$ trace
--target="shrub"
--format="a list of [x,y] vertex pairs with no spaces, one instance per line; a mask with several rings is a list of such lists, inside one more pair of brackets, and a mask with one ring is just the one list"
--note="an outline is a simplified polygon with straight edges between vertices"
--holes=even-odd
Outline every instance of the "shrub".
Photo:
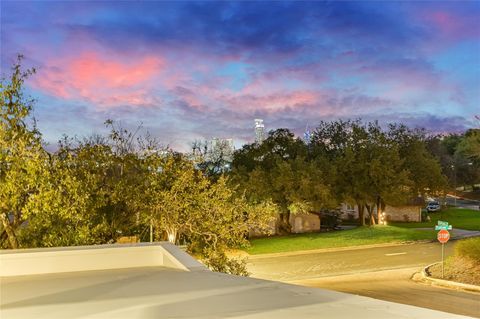
[[209,249],[205,251],[205,256],[203,259],[203,261],[207,267],[216,272],[221,272],[234,275],[245,276],[249,276],[246,266],[246,259],[229,259],[223,251],[216,251]]
[[477,238],[471,238],[459,241],[455,246],[455,255],[460,257],[472,259],[475,262],[480,263],[480,237],[475,237]]

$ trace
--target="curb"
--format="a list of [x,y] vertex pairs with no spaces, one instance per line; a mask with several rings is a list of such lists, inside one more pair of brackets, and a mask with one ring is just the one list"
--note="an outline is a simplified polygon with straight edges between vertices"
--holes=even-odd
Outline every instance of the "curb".
[[324,253],[340,251],[358,250],[365,249],[374,248],[389,247],[409,245],[416,244],[421,244],[434,242],[431,240],[421,240],[417,241],[390,243],[379,244],[365,245],[344,247],[328,248],[307,250],[303,250],[287,252],[272,253],[264,254],[258,254],[252,255],[245,253],[244,257],[246,257],[250,260],[266,258],[277,257],[286,257],[290,256],[303,255],[317,253]]
[[467,291],[480,293],[480,286],[468,284],[461,283],[447,280],[434,278],[429,275],[428,269],[433,266],[440,263],[441,262],[437,262],[427,266],[422,269],[421,274],[422,280],[430,283],[434,285],[443,287],[456,289],[459,290],[467,290]]

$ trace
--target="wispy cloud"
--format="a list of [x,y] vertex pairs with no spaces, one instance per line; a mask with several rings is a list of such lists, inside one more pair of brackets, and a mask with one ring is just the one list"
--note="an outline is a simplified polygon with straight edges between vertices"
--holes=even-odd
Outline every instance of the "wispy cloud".
[[[141,122],[168,143],[180,145],[195,137],[230,136],[242,141],[252,138],[252,118],[264,117],[268,128],[283,126],[299,131],[308,123],[312,126],[321,119],[352,118],[379,119],[384,122],[400,120],[412,125],[422,125],[433,130],[455,131],[470,127],[480,99],[478,70],[480,66],[480,41],[480,2],[263,2],[57,2],[26,2],[2,1],[1,39],[2,43],[1,65],[5,71],[17,52],[26,54],[30,65],[38,66],[39,72],[30,83],[33,95],[39,95],[38,116],[49,137],[73,132],[80,127],[96,128],[106,118],[120,118],[131,125]],[[58,122],[59,112],[64,114],[61,127]],[[88,115],[82,117],[72,116],[76,112]]]

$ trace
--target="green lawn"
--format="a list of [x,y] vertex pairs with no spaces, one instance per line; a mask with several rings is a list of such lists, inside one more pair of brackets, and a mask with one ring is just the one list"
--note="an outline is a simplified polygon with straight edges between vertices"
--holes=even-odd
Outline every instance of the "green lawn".
[[350,230],[337,231],[321,233],[313,233],[284,236],[279,236],[255,239],[250,240],[251,246],[245,250],[250,254],[258,254],[284,252],[303,250],[308,250],[326,248],[345,247],[363,245],[386,243],[398,243],[419,240],[433,240],[437,237],[435,231],[418,230],[391,226],[376,226],[374,227],[361,227]]
[[454,229],[456,228],[470,230],[480,230],[480,211],[471,210],[469,209],[449,208],[439,212],[433,213],[429,213],[431,220],[430,222],[417,223],[411,222],[407,223],[401,222],[389,223],[394,226],[405,228],[426,228],[430,227],[433,229],[436,224],[438,220],[447,221]]

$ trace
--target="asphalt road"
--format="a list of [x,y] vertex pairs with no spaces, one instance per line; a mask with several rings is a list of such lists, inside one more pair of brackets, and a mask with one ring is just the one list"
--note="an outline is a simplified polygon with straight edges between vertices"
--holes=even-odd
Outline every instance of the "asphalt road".
[[446,312],[480,318],[480,294],[459,291],[431,286],[427,284],[416,282],[411,279],[412,274],[419,270],[418,266],[413,268],[408,268],[340,276],[328,277],[292,282],[300,285],[327,289],[370,297],[383,300],[438,310]]
[[[441,244],[437,243],[424,243],[426,244],[403,245],[386,247],[329,252],[265,258],[255,256],[254,259],[249,259],[248,269],[255,277],[272,280],[284,281],[288,281],[356,273],[391,269],[408,268],[417,266],[421,267],[441,260]],[[445,245],[445,254],[447,256],[453,253],[453,244],[450,242]]]
[[[410,279],[414,273],[424,266],[441,260],[441,244],[437,243],[420,244],[375,248],[285,256],[264,258],[256,256],[248,261],[248,268],[253,277],[328,289],[356,294],[391,301],[476,317],[480,318],[480,294],[476,294],[441,288],[415,282]],[[453,245],[450,241],[445,247],[446,256],[453,254]]]
[[455,201],[454,197],[448,196],[446,198],[446,202],[448,205],[466,208],[477,210],[480,210],[480,201],[476,200],[462,199],[458,199]]

